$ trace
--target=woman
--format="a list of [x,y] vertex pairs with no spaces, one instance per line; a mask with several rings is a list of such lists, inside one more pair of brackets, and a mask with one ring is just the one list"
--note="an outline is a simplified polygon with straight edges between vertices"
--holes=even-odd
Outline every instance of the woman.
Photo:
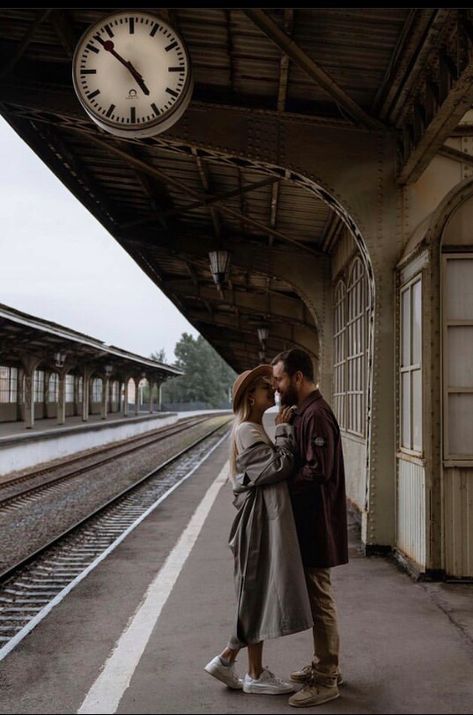
[[[227,647],[207,664],[206,671],[230,687],[249,693],[280,694],[294,691],[293,685],[277,678],[261,664],[264,640],[312,628],[313,623],[289,494],[286,482],[294,469],[294,451],[292,429],[289,423],[291,408],[284,408],[276,418],[275,445],[271,442],[262,425],[263,413],[275,404],[271,365],[261,365],[241,374],[233,385],[233,410],[236,416],[232,434],[230,464],[237,515],[231,528],[229,544],[234,556],[234,570],[237,598],[237,609],[235,627]],[[234,665],[239,649],[248,647],[248,671],[243,681],[236,676]]]

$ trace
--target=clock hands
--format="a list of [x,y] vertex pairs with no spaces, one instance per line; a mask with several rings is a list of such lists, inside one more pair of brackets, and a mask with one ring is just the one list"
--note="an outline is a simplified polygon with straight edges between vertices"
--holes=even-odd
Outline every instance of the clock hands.
[[135,68],[131,62],[127,61],[118,54],[114,48],[114,44],[111,40],[103,41],[98,34],[95,38],[103,47],[107,51],[109,52],[125,66],[131,74],[145,95],[149,95],[150,92],[145,83],[142,76]]

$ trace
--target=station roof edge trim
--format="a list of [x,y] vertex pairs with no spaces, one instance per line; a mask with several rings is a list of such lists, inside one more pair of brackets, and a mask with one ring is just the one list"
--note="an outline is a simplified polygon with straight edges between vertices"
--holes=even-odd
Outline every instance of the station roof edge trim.
[[182,370],[160,362],[136,354],[114,346],[108,346],[104,342],[68,328],[64,326],[28,314],[11,307],[4,304],[0,304],[0,318],[53,335],[97,349],[102,353],[107,353],[112,356],[129,360],[136,362],[144,366],[162,370],[172,374],[169,376],[179,376],[184,374]]

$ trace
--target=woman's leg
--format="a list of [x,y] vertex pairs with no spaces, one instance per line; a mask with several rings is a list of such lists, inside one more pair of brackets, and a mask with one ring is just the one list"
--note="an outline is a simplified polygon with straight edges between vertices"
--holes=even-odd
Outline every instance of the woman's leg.
[[255,644],[248,644],[248,673],[250,677],[254,679],[258,679],[263,671],[262,660],[263,644],[265,643],[262,641]]
[[240,649],[238,648],[230,648],[228,645],[220,654],[220,658],[221,658],[225,664],[225,662],[232,663],[235,661]]

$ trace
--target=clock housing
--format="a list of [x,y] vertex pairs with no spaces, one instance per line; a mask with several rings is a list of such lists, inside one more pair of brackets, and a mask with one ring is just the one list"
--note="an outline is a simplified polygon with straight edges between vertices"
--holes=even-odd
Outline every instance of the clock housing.
[[130,10],[114,13],[104,18],[86,30],[76,48],[73,59],[73,84],[78,98],[86,112],[99,127],[115,135],[122,137],[148,137],[161,133],[177,122],[186,109],[192,96],[193,84],[189,54],[182,38],[172,27],[151,12]]

